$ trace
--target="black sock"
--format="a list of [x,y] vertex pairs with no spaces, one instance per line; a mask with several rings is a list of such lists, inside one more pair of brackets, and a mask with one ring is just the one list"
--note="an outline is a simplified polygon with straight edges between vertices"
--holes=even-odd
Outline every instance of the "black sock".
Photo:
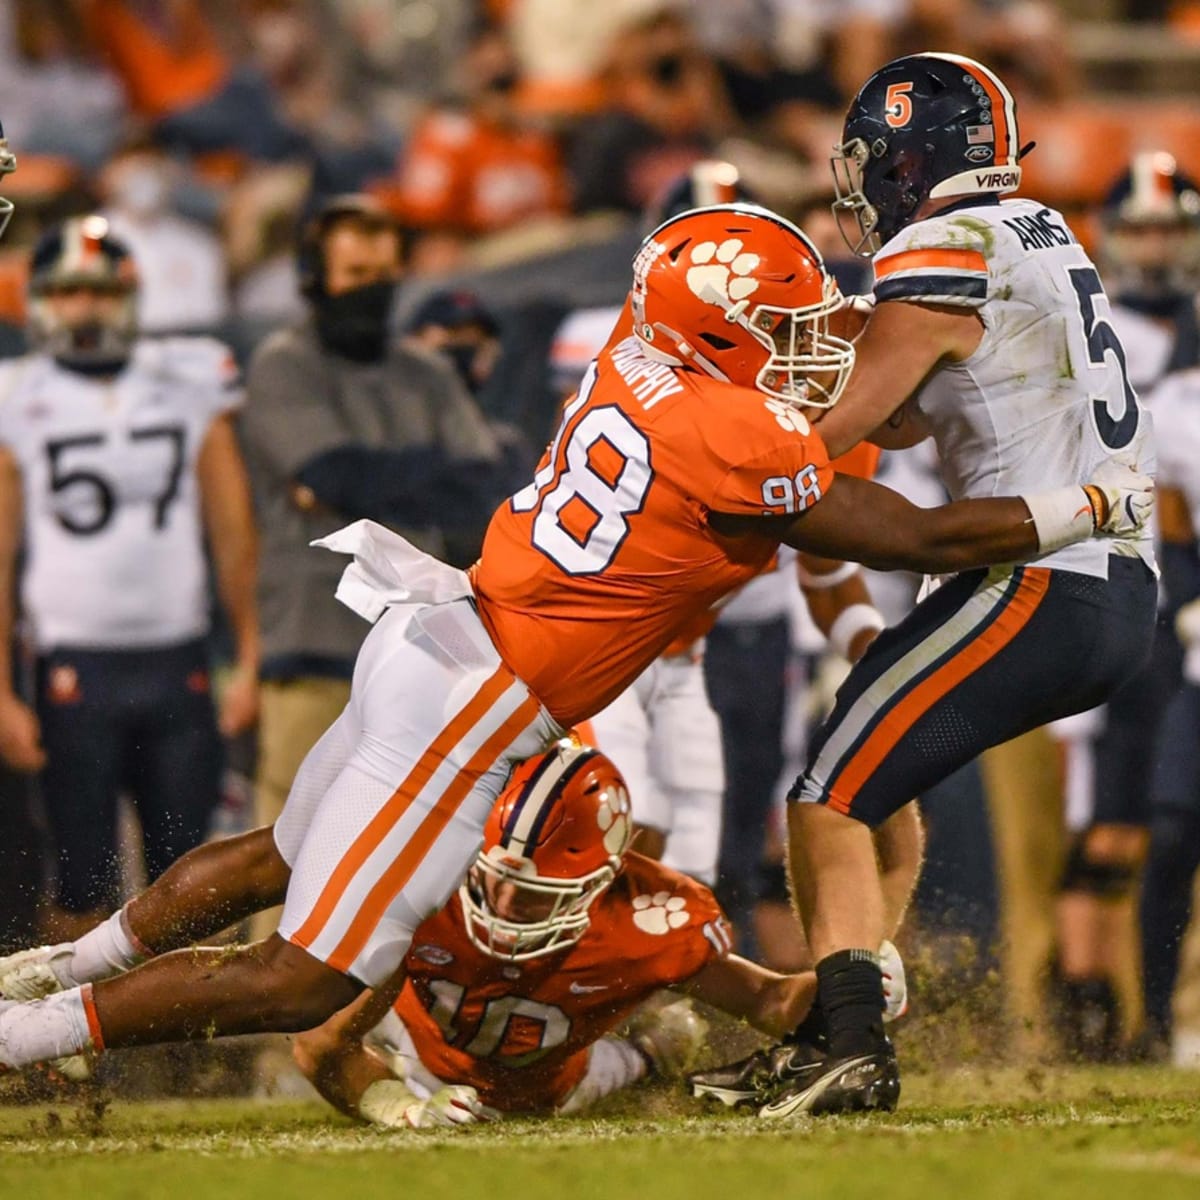
[[865,949],[849,949],[829,955],[817,964],[818,1002],[828,1022],[831,1057],[839,1058],[876,1052],[885,1045],[882,1020],[884,1001],[882,977],[877,954]]
[[806,1042],[823,1050],[828,1048],[829,1026],[825,1013],[818,1000],[815,1000],[809,1013],[787,1037],[788,1041]]

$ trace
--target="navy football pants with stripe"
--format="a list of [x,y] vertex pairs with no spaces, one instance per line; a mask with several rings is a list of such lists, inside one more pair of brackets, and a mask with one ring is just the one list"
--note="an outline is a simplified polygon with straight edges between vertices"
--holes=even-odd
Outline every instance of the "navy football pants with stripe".
[[916,607],[903,622],[881,634],[840,688],[834,710],[814,739],[806,772],[794,785],[789,798],[825,804],[873,827],[986,749],[1045,723],[1098,705],[1138,670],[1148,655],[1154,630],[1157,588],[1153,573],[1138,559],[1113,557],[1108,580],[1061,570],[1016,566],[969,572],[955,577]]

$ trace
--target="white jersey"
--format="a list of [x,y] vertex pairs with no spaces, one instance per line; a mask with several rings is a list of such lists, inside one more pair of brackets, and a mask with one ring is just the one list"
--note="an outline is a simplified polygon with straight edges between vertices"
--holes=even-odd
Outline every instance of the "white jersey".
[[[1034,200],[1019,199],[958,207],[913,224],[889,241],[874,258],[876,300],[897,300],[974,308],[983,320],[984,332],[978,348],[966,361],[940,366],[915,396],[916,407],[933,432],[946,486],[953,499],[1016,495],[1087,482],[1106,459],[1130,455],[1147,474],[1153,471],[1151,424],[1126,376],[1124,351],[1109,319],[1111,310],[1096,269],[1059,214]],[[1109,553],[1136,553],[1153,564],[1150,531],[1137,543],[1093,539],[1038,558],[1036,563],[1106,578]]]
[[40,653],[61,645],[114,649],[167,645],[203,635],[208,626],[206,572],[196,461],[213,418],[238,403],[237,373],[226,347],[208,338],[140,339],[128,366],[114,379],[93,378],[60,367],[50,356],[34,354],[0,364],[0,440],[16,456],[22,476],[25,516],[25,560],[21,588],[23,617]]
[[1112,324],[1124,348],[1129,380],[1141,399],[1145,400],[1165,374],[1174,349],[1175,335],[1172,325],[1156,320],[1115,301],[1112,305]]
[[1194,531],[1200,531],[1200,366],[1168,375],[1156,390],[1155,409],[1155,428],[1158,445],[1158,482],[1160,486],[1179,490],[1185,498]]

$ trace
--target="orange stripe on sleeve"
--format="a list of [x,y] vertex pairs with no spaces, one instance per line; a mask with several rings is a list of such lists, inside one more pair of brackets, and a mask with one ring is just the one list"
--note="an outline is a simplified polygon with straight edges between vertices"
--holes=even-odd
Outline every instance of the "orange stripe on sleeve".
[[370,821],[336,866],[311,912],[291,940],[307,949],[321,931],[357,872],[403,815],[449,752],[481,719],[513,681],[512,673],[502,665],[448,723],[418,760],[398,788]]
[[1020,584],[1000,615],[977,637],[972,639],[961,651],[926,678],[890,711],[839,773],[831,790],[828,807],[843,814],[848,812],[856,795],[871,775],[900,741],[931,708],[1010,643],[1032,618],[1049,588],[1050,570],[1043,568],[1027,568]]
[[919,269],[941,269],[972,270],[986,273],[988,269],[986,260],[981,252],[968,249],[934,248],[901,251],[875,261],[874,266],[875,277],[877,281],[897,271]]
[[392,901],[409,881],[469,793],[484,773],[537,715],[539,703],[529,694],[517,710],[482,744],[463,769],[459,771],[407,842],[399,855],[380,877],[365,898],[342,940],[327,961],[331,967],[346,973],[367,944],[372,933]]

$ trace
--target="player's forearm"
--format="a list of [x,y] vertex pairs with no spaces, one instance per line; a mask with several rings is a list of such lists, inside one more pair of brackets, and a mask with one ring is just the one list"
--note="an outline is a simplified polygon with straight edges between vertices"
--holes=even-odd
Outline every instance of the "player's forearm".
[[[902,569],[931,574],[951,574],[996,563],[1017,562],[1036,556],[1039,551],[1039,537],[1029,509],[1020,497],[960,501],[934,509],[913,509],[917,515],[901,530],[892,554],[886,552],[876,560],[865,559],[866,564],[884,569]],[[1080,499],[1087,504],[1081,490]]]
[[373,992],[364,991],[357,1000],[329,1018],[323,1025],[297,1036],[293,1044],[293,1057],[300,1069],[326,1101],[345,1114],[354,1117],[359,1116],[359,1103],[368,1087],[374,1082],[394,1078],[387,1066],[364,1046],[360,1026],[361,1015],[375,1000]]
[[257,538],[252,528],[241,529],[222,539],[221,545],[214,543],[213,551],[218,593],[234,637],[236,663],[239,668],[257,673],[260,657],[260,633],[256,600]]
[[851,662],[856,662],[885,623],[883,618],[874,607],[870,593],[857,565],[801,555],[798,564],[798,576],[810,615],[819,630],[830,642],[836,651]]
[[771,980],[759,998],[759,1006],[756,1012],[747,1015],[747,1020],[757,1029],[773,1038],[780,1038],[793,1031],[808,1015],[816,996],[817,984],[815,972],[808,971],[793,975],[780,975]]

